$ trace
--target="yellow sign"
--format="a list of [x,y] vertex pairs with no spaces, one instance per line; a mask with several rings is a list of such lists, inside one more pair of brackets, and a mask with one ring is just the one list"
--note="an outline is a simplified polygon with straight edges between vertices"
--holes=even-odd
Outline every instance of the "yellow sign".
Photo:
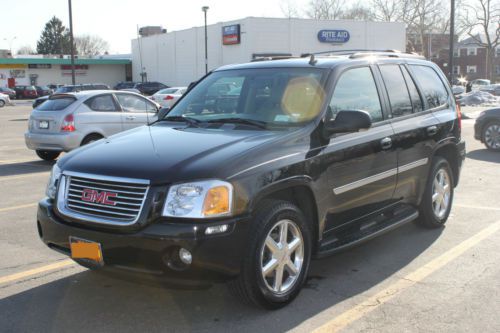
[[0,64],[0,69],[18,69],[27,68],[27,65],[25,64]]

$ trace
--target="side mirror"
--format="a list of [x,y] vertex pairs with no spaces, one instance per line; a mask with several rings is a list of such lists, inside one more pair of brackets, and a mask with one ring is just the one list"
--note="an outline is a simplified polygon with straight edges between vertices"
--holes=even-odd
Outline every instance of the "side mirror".
[[157,119],[159,120],[164,118],[168,113],[170,110],[170,108],[168,107],[162,107],[164,108],[160,108],[159,112],[158,110],[158,115]]
[[368,112],[360,110],[340,110],[334,120],[326,120],[324,124],[324,128],[325,134],[329,137],[333,134],[339,133],[343,133],[356,132],[360,130],[370,128],[372,123],[370,114]]

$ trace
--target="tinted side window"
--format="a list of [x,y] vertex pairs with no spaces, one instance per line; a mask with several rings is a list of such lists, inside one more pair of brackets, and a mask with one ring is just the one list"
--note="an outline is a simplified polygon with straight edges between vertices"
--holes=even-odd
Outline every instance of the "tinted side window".
[[349,70],[342,74],[337,83],[331,100],[329,106],[332,112],[333,118],[335,118],[336,114],[341,110],[363,110],[370,113],[373,122],[379,121],[383,119],[381,105],[378,93],[370,67],[362,67]]
[[116,111],[116,107],[113,99],[111,95],[101,95],[103,96],[98,96],[93,98],[87,102],[87,104],[92,110],[97,111]]
[[401,71],[398,65],[382,65],[380,69],[385,85],[388,94],[392,112],[393,117],[398,117],[407,115],[412,114],[412,106],[407,88]]
[[413,107],[414,112],[418,112],[423,111],[423,103],[420,95],[415,84],[415,83],[411,77],[406,67],[402,66],[401,69],[403,73],[412,101]]
[[433,108],[438,107],[447,103],[448,99],[448,94],[443,83],[436,72],[432,68],[427,66],[415,65],[410,65],[411,68],[423,91],[424,97],[427,102],[429,108]]

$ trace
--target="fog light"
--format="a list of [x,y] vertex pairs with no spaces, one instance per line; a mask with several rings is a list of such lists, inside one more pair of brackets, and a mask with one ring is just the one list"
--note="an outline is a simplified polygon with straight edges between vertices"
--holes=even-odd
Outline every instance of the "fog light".
[[228,229],[228,225],[226,224],[221,225],[208,227],[205,231],[205,234],[208,235],[216,234],[226,232]]
[[184,248],[180,248],[179,253],[179,257],[182,262],[187,265],[190,265],[192,262],[192,255],[188,250]]

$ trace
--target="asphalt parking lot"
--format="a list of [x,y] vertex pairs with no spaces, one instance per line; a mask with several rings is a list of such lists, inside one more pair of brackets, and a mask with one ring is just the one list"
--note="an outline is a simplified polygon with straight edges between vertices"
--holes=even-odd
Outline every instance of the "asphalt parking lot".
[[158,286],[144,285],[118,280],[89,271],[74,264],[65,257],[45,247],[39,239],[36,228],[36,202],[44,196],[46,182],[53,163],[39,160],[35,153],[25,148],[23,135],[31,107],[28,102],[19,102],[16,106],[0,108],[0,331],[5,332],[104,332],[169,331],[272,332],[290,331],[303,332],[329,332],[340,330],[349,332],[500,332],[500,181],[500,154],[487,151],[483,145],[473,139],[473,119],[463,120],[463,135],[467,142],[467,157],[455,196],[454,208],[446,227],[438,230],[426,230],[410,224],[349,251],[335,256],[313,262],[307,285],[295,302],[280,311],[268,312],[241,304],[231,296],[222,284],[207,290],[188,291],[166,289]]

